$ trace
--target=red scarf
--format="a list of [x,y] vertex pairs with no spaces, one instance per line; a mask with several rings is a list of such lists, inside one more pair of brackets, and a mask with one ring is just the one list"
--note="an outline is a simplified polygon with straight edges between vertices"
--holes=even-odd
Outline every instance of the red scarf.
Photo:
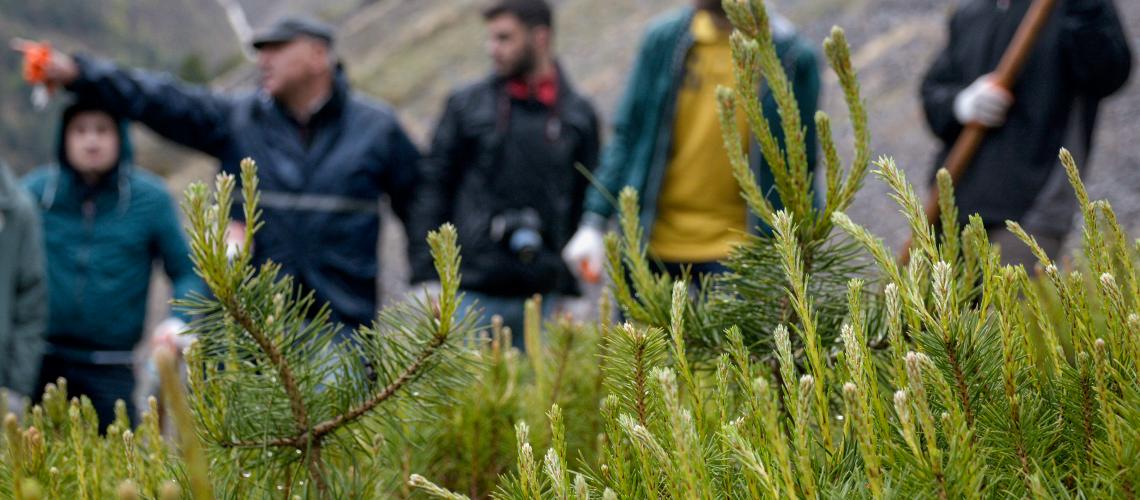
[[554,107],[557,102],[559,90],[557,69],[542,77],[533,87],[522,77],[512,79],[507,82],[507,92],[511,98],[519,100],[527,100],[533,98],[548,107]]

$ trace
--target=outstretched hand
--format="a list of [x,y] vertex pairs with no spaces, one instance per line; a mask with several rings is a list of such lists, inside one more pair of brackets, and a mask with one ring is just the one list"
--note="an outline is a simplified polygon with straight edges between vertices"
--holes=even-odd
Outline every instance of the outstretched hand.
[[79,75],[79,69],[74,59],[68,54],[52,49],[49,43],[43,42],[37,42],[20,38],[13,38],[10,42],[10,47],[24,56],[24,75],[26,80],[33,84],[41,84],[51,88],[55,88],[65,86],[75,81]]
[[589,284],[595,284],[600,283],[604,270],[605,254],[604,234],[599,230],[593,227],[582,225],[564,248],[562,254],[564,261],[575,276]]

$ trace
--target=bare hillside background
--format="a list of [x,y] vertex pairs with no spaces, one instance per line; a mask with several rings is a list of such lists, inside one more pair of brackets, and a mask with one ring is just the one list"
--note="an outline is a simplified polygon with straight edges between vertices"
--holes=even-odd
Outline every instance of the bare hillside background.
[[[449,88],[486,72],[478,0],[237,0],[255,26],[288,11],[313,13],[343,27],[339,50],[357,89],[392,103],[417,141],[424,146]],[[224,90],[251,83],[252,67],[242,60],[237,41],[217,0],[55,0],[48,2],[0,1],[0,36],[50,37],[66,48],[87,51],[208,80]],[[953,2],[941,0],[773,0],[773,4],[818,44],[834,24],[846,28],[871,117],[875,155],[892,155],[915,181],[926,178],[936,145],[926,131],[917,97],[918,80],[944,39],[945,20]],[[565,67],[580,90],[592,97],[608,122],[643,29],[652,17],[686,0],[556,0],[558,43]],[[1140,233],[1140,124],[1140,77],[1134,77],[1125,91],[1105,102],[1089,179],[1091,196],[1108,198],[1134,235]],[[52,115],[30,113],[25,89],[19,86],[15,57],[7,55],[1,59],[8,70],[0,75],[0,153],[22,171],[43,160],[51,145],[44,131],[55,124]],[[215,162],[140,135],[140,163],[167,176],[176,191],[195,179],[209,179]],[[907,234],[882,184],[871,178],[853,207],[851,216],[897,247]],[[403,286],[402,244],[396,227],[388,227],[383,253],[386,263],[385,290],[391,294]],[[1116,0],[1135,49],[1140,47],[1140,1]],[[842,125],[846,115],[836,83],[829,75],[824,88],[824,108]],[[850,144],[850,131],[839,127],[840,143]],[[69,13],[78,11],[94,20],[86,24]],[[59,10],[66,4],[76,4],[73,10]]]

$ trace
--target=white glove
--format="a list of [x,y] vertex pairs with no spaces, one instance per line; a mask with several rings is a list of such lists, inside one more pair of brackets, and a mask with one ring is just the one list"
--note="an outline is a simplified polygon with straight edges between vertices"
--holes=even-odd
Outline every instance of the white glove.
[[562,257],[569,268],[577,277],[588,283],[593,284],[600,282],[604,267],[605,255],[605,249],[603,233],[594,226],[582,225],[562,251]]
[[6,414],[11,413],[15,415],[19,418],[22,418],[28,402],[28,398],[19,393],[18,393],[6,388],[0,387],[0,391],[5,393],[7,401],[7,408],[0,408],[0,410]]
[[186,370],[182,358],[186,351],[196,340],[195,335],[185,333],[187,329],[187,324],[179,318],[171,317],[162,321],[153,329],[150,340],[149,350],[143,359],[144,363],[142,369],[138,375],[137,384],[142,394],[159,396],[161,383],[157,360],[157,354],[162,351],[172,352],[178,361],[179,373],[185,374]]
[[953,109],[956,119],[963,124],[977,123],[991,128],[1001,126],[1005,121],[1007,113],[1013,102],[1013,97],[1008,91],[993,83],[991,75],[986,75],[979,78],[955,97]]
[[418,298],[427,301],[432,304],[436,304],[442,291],[441,284],[439,281],[423,281],[412,285],[408,291],[408,298]]
[[181,353],[193,343],[197,339],[192,335],[187,335],[183,333],[188,329],[186,323],[178,318],[171,317],[164,320],[155,327],[152,337],[152,341],[155,348],[167,348],[171,349],[176,353]]

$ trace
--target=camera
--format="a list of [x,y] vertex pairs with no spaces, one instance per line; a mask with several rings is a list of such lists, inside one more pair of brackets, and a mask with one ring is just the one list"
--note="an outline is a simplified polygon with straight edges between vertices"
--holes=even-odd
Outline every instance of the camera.
[[542,248],[544,240],[542,234],[542,218],[534,208],[527,207],[518,209],[507,210],[492,218],[490,226],[490,235],[493,241],[503,244],[524,263],[532,262]]

